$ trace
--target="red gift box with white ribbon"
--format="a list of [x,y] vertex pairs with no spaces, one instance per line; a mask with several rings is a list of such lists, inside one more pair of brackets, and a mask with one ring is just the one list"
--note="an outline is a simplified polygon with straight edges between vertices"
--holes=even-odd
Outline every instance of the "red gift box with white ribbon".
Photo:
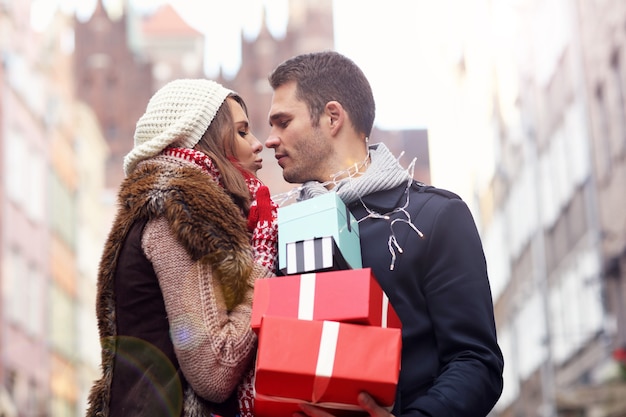
[[292,412],[298,410],[297,404],[303,402],[336,410],[353,411],[361,410],[357,404],[358,394],[363,391],[368,392],[381,406],[391,408],[394,404],[400,367],[401,347],[401,330],[397,328],[386,328],[328,321],[313,321],[267,316],[263,318],[259,334],[255,380],[255,401],[261,401],[254,414],[258,417],[269,416],[280,417],[280,410],[289,410],[286,404],[293,404]]
[[327,320],[368,325],[372,326],[400,328],[401,324],[397,315],[369,267],[361,269],[334,271],[277,277],[269,279],[255,281],[251,326],[257,333],[263,316],[289,317],[304,320]]

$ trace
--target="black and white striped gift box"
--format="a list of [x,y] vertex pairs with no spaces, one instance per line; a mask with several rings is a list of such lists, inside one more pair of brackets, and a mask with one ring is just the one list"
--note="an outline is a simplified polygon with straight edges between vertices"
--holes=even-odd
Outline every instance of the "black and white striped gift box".
[[322,237],[287,243],[286,248],[286,267],[282,272],[287,275],[326,271],[351,269],[341,253],[332,236]]

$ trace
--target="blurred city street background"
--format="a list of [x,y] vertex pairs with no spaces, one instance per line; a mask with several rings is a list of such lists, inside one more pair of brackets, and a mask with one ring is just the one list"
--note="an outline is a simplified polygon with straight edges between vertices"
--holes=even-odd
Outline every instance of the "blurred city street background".
[[[248,104],[252,131],[263,143],[269,131],[267,117],[272,93],[266,77],[276,65],[296,53],[335,49],[356,61],[371,81],[378,108],[370,143],[385,142],[405,167],[415,161],[415,179],[458,193],[470,207],[478,225],[487,258],[500,344],[505,356],[505,389],[492,417],[626,417],[626,25],[626,0],[285,0],[0,0],[0,417],[84,416],[88,392],[99,373],[100,351],[94,305],[99,257],[115,211],[117,187],[123,179],[122,158],[132,147],[135,124],[153,93],[172,78],[213,78],[241,94]],[[271,150],[264,150],[261,177],[275,196],[294,187],[284,182]]]

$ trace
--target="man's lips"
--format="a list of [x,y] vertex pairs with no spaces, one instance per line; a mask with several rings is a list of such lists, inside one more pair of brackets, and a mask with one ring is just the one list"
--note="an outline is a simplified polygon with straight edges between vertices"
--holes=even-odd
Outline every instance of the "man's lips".
[[275,154],[275,157],[278,162],[278,163],[281,167],[283,163],[287,156],[286,154]]

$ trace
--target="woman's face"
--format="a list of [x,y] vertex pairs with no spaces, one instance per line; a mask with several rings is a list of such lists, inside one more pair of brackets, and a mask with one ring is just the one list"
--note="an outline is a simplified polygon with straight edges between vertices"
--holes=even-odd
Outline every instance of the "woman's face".
[[250,171],[256,175],[257,171],[262,168],[262,159],[260,155],[263,145],[250,131],[248,118],[240,104],[230,97],[227,101],[235,124],[235,153],[234,157],[239,161],[242,167]]

